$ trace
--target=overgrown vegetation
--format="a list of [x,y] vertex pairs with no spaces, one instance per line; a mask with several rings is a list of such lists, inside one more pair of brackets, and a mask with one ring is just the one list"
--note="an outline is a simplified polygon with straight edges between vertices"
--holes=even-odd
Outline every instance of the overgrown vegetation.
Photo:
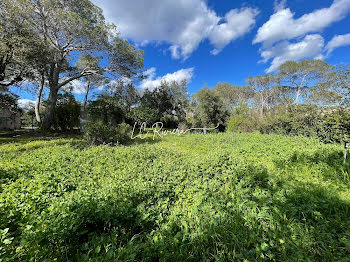
[[[88,0],[0,0],[0,109],[6,121],[11,117],[19,119],[19,97],[11,92],[13,85],[36,93],[36,101],[23,110],[23,127],[32,127],[31,131],[20,130],[0,140],[0,262],[15,261],[305,261],[350,261],[350,162],[343,160],[343,142],[350,140],[350,65],[334,66],[320,60],[286,61],[274,73],[246,78],[246,86],[219,82],[213,89],[205,86],[193,94],[189,94],[187,82],[162,81],[176,76],[155,77],[155,67],[143,72],[143,51],[121,38],[114,25],[106,22],[101,9]],[[206,136],[191,134],[154,139],[149,135],[135,140],[131,138],[132,126],[140,127],[140,132],[149,132],[152,125],[158,122],[166,129],[203,129]],[[153,79],[151,88],[141,89],[147,81],[138,84],[148,76]],[[71,92],[75,91],[84,94],[79,101]]]
[[257,261],[347,261],[350,256],[350,196],[349,163],[342,165],[342,147],[335,145],[325,145],[313,139],[254,134],[233,134],[170,136],[156,144],[144,144],[122,147],[103,146],[86,148],[82,140],[72,139],[28,142],[19,140],[1,145],[0,227],[0,261],[159,261],[212,261],[216,260]]

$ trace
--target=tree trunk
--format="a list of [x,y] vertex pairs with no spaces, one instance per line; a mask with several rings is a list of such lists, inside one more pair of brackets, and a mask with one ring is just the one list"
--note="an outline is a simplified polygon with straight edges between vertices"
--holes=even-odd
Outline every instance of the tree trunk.
[[261,121],[262,118],[263,120],[264,106],[265,104],[263,95],[261,94],[259,95],[261,96],[260,103],[260,111],[259,109],[260,113],[259,115]]
[[42,126],[45,129],[50,129],[53,123],[55,115],[55,109],[57,100],[58,90],[56,87],[51,88],[50,86],[50,91],[47,106],[45,112],[44,120]]
[[42,76],[41,82],[39,87],[38,94],[35,106],[35,111],[36,119],[38,123],[41,123],[40,110],[39,112],[40,106],[41,98],[45,82],[45,78],[46,77]]
[[298,86],[297,90],[296,99],[295,100],[295,104],[298,104],[299,102],[300,93],[300,89]]
[[263,105],[261,105],[260,108],[260,119],[263,119]]
[[90,83],[88,80],[87,88],[86,92],[83,106],[84,110],[85,111],[86,111],[86,107],[89,93],[90,89]]

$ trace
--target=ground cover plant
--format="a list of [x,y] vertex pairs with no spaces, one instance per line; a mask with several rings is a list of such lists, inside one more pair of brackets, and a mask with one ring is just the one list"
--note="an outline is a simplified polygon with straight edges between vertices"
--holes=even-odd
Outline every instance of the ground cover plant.
[[91,147],[81,138],[50,139],[46,141],[15,138],[2,140],[0,146],[0,261],[350,261],[350,193],[349,162],[343,165],[342,145],[323,144],[315,139],[274,135],[221,133],[206,135],[168,136],[158,141],[138,140],[132,145],[113,147],[105,145]]

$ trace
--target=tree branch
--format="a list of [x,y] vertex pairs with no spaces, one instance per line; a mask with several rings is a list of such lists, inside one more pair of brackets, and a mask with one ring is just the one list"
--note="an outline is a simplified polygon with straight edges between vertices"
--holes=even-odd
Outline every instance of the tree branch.
[[71,77],[58,85],[57,88],[58,89],[64,86],[72,81],[80,78],[86,76],[96,74],[101,71],[101,69],[97,69],[85,68],[83,71],[76,75]]

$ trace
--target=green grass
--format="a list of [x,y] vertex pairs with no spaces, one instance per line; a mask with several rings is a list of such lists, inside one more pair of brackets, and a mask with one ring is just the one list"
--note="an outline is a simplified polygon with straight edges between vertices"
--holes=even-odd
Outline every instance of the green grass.
[[350,194],[349,163],[343,165],[341,145],[324,145],[313,139],[254,134],[219,134],[215,135],[203,135],[169,136],[153,144],[151,140],[140,141],[135,145],[119,147],[89,147],[79,138],[31,142],[27,139],[7,140],[0,145],[0,261],[100,261],[350,261]]

